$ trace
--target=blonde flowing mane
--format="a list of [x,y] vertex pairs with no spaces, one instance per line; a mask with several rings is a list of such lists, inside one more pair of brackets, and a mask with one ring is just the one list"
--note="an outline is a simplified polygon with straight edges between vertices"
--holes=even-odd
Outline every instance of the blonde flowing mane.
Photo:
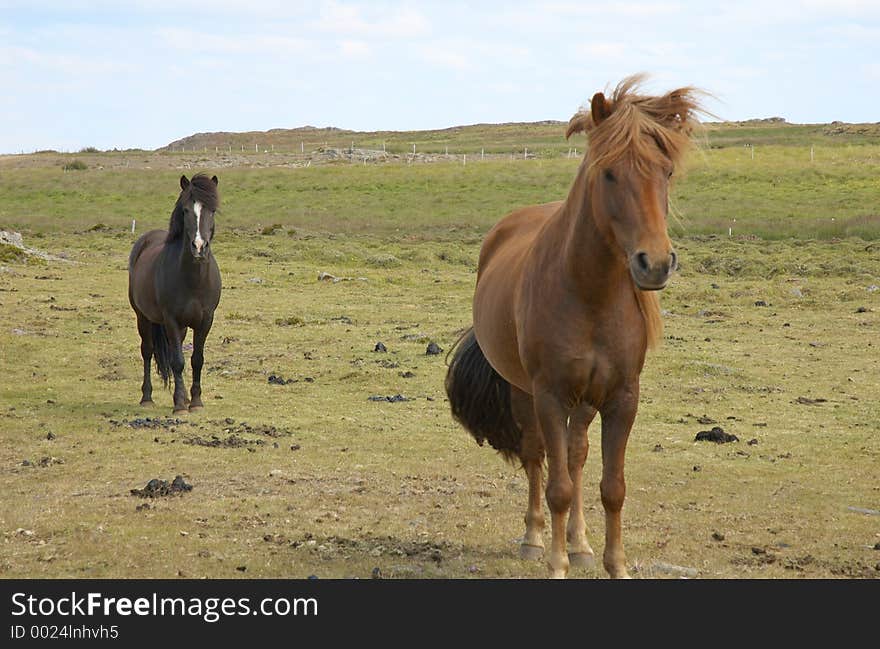
[[[585,107],[571,118],[566,131],[566,138],[583,131],[587,136],[589,147],[584,159],[587,169],[588,182],[592,182],[599,171],[624,159],[628,160],[638,174],[644,175],[668,159],[676,168],[694,144],[694,132],[700,125],[696,115],[712,115],[700,105],[699,99],[708,93],[693,87],[683,87],[659,96],[648,96],[639,93],[639,88],[646,75],[638,74],[626,78],[619,83],[609,99],[602,93],[595,94],[588,111]],[[646,325],[648,348],[655,348],[662,334],[662,320],[657,292],[634,289]]]

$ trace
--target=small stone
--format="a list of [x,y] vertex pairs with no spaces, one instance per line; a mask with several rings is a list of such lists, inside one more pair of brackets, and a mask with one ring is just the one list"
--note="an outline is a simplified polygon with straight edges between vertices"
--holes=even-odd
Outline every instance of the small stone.
[[712,535],[713,540],[718,541],[724,541],[725,539],[725,535],[719,532],[715,531]]
[[56,439],[56,435],[54,433],[50,432],[47,433],[46,439],[50,441]]
[[296,451],[300,449],[302,447],[298,444],[294,444],[290,446],[290,450],[292,451]]
[[377,342],[375,346],[373,351],[383,353],[387,352],[387,349],[385,345],[381,342]]
[[381,579],[383,578],[381,569],[378,567],[374,567],[371,573],[371,578],[374,579]]
[[856,309],[856,313],[864,313],[868,312],[868,308],[864,307],[865,306],[861,306]]
[[426,349],[426,355],[436,355],[440,354],[443,350],[440,346],[433,342],[430,342]]
[[243,566],[237,566],[236,569],[237,571],[242,572],[246,572],[247,570],[247,566],[241,565]]
[[756,307],[766,307],[768,306],[765,300],[759,300],[754,303]]
[[664,450],[661,444],[660,445],[659,443],[655,445],[653,449],[653,452],[661,452]]

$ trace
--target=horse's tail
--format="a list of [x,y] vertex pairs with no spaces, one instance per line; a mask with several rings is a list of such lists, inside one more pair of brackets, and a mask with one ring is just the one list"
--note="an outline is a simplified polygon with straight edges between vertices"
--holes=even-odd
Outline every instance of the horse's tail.
[[520,451],[522,432],[513,415],[511,404],[511,385],[497,373],[487,360],[476,339],[473,328],[469,328],[450,351],[452,359],[449,364],[445,382],[445,387],[453,416],[475,439],[481,447],[486,441],[508,461],[512,463],[516,462]]
[[165,329],[163,325],[156,323],[152,323],[152,333],[154,356],[157,370],[163,381],[164,386],[167,388],[172,375],[171,362],[171,350]]

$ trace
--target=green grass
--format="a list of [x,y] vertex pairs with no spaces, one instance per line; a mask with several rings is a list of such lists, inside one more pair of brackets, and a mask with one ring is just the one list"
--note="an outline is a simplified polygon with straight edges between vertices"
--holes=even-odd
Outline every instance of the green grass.
[[[526,493],[526,479],[487,448],[479,448],[451,419],[443,393],[444,357],[425,355],[427,341],[449,350],[469,316],[479,238],[456,239],[458,228],[433,241],[403,233],[262,234],[221,229],[213,246],[224,274],[224,293],[206,351],[205,411],[165,428],[144,429],[116,423],[141,417],[170,417],[171,395],[157,387],[155,410],[139,408],[140,363],[134,317],[127,302],[125,263],[132,237],[101,232],[69,233],[27,242],[69,254],[77,265],[12,263],[0,277],[0,364],[1,442],[0,575],[7,577],[367,577],[375,567],[392,577],[542,577],[544,568],[515,559]],[[876,518],[848,508],[877,508],[877,350],[880,262],[861,240],[794,242],[702,237],[677,239],[683,269],[662,296],[666,327],[662,348],[650,356],[643,376],[640,412],[629,444],[625,542],[635,576],[663,576],[662,563],[697,568],[701,577],[874,577]],[[585,483],[588,529],[595,549],[602,551],[602,511],[597,492],[599,452],[589,458]],[[170,480],[179,473],[195,486],[188,495],[145,502],[128,494],[153,478]],[[742,441],[718,446],[693,442],[705,415]],[[193,440],[229,440],[234,434],[248,443],[231,449],[192,445]],[[410,397],[403,403],[372,403],[369,395]],[[354,281],[318,282],[320,270]],[[815,405],[798,404],[798,397],[828,399]],[[270,385],[272,373],[294,383]],[[598,450],[599,424],[593,430],[593,448]],[[380,340],[389,352],[372,352]],[[274,425],[275,437],[258,431]]]
[[[362,232],[407,232],[413,236],[439,236],[449,224],[476,235],[517,206],[563,199],[570,186],[578,161],[558,158],[531,160],[495,160],[465,165],[454,163],[314,166],[310,168],[207,168],[219,175],[223,202],[221,219],[226,228]],[[681,235],[734,234],[776,238],[826,238],[856,236],[874,240],[880,233],[880,211],[875,200],[880,187],[880,145],[815,147],[812,163],[808,147],[770,145],[757,147],[752,160],[750,148],[709,149],[696,153],[672,191],[672,203],[678,218],[672,220],[673,232]],[[178,169],[93,169],[66,175],[58,167],[5,169],[0,191],[0,225],[34,233],[61,230],[74,233],[102,222],[120,230],[130,228],[132,218],[148,227],[164,227],[177,193]]]

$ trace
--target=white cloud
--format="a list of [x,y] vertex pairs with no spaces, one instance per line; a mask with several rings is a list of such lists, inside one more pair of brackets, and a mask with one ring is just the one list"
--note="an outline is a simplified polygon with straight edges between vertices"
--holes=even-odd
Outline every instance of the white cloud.
[[328,1],[321,4],[318,18],[308,23],[310,29],[327,33],[346,35],[370,36],[374,38],[412,38],[426,33],[428,29],[428,22],[424,15],[408,7],[371,7],[369,13],[360,6],[332,1]]
[[356,40],[345,40],[339,43],[339,48],[342,55],[346,57],[355,58],[361,58],[370,56],[373,51],[371,46],[367,42]]
[[252,33],[248,34],[239,33],[227,36],[189,29],[173,28],[159,29],[158,34],[165,44],[174,49],[186,51],[231,54],[243,54],[285,56],[300,54],[309,48],[309,43],[302,39],[271,34]]
[[470,69],[473,67],[469,57],[464,53],[460,51],[456,51],[442,44],[433,44],[420,47],[419,54],[422,60],[439,67],[462,71]]

